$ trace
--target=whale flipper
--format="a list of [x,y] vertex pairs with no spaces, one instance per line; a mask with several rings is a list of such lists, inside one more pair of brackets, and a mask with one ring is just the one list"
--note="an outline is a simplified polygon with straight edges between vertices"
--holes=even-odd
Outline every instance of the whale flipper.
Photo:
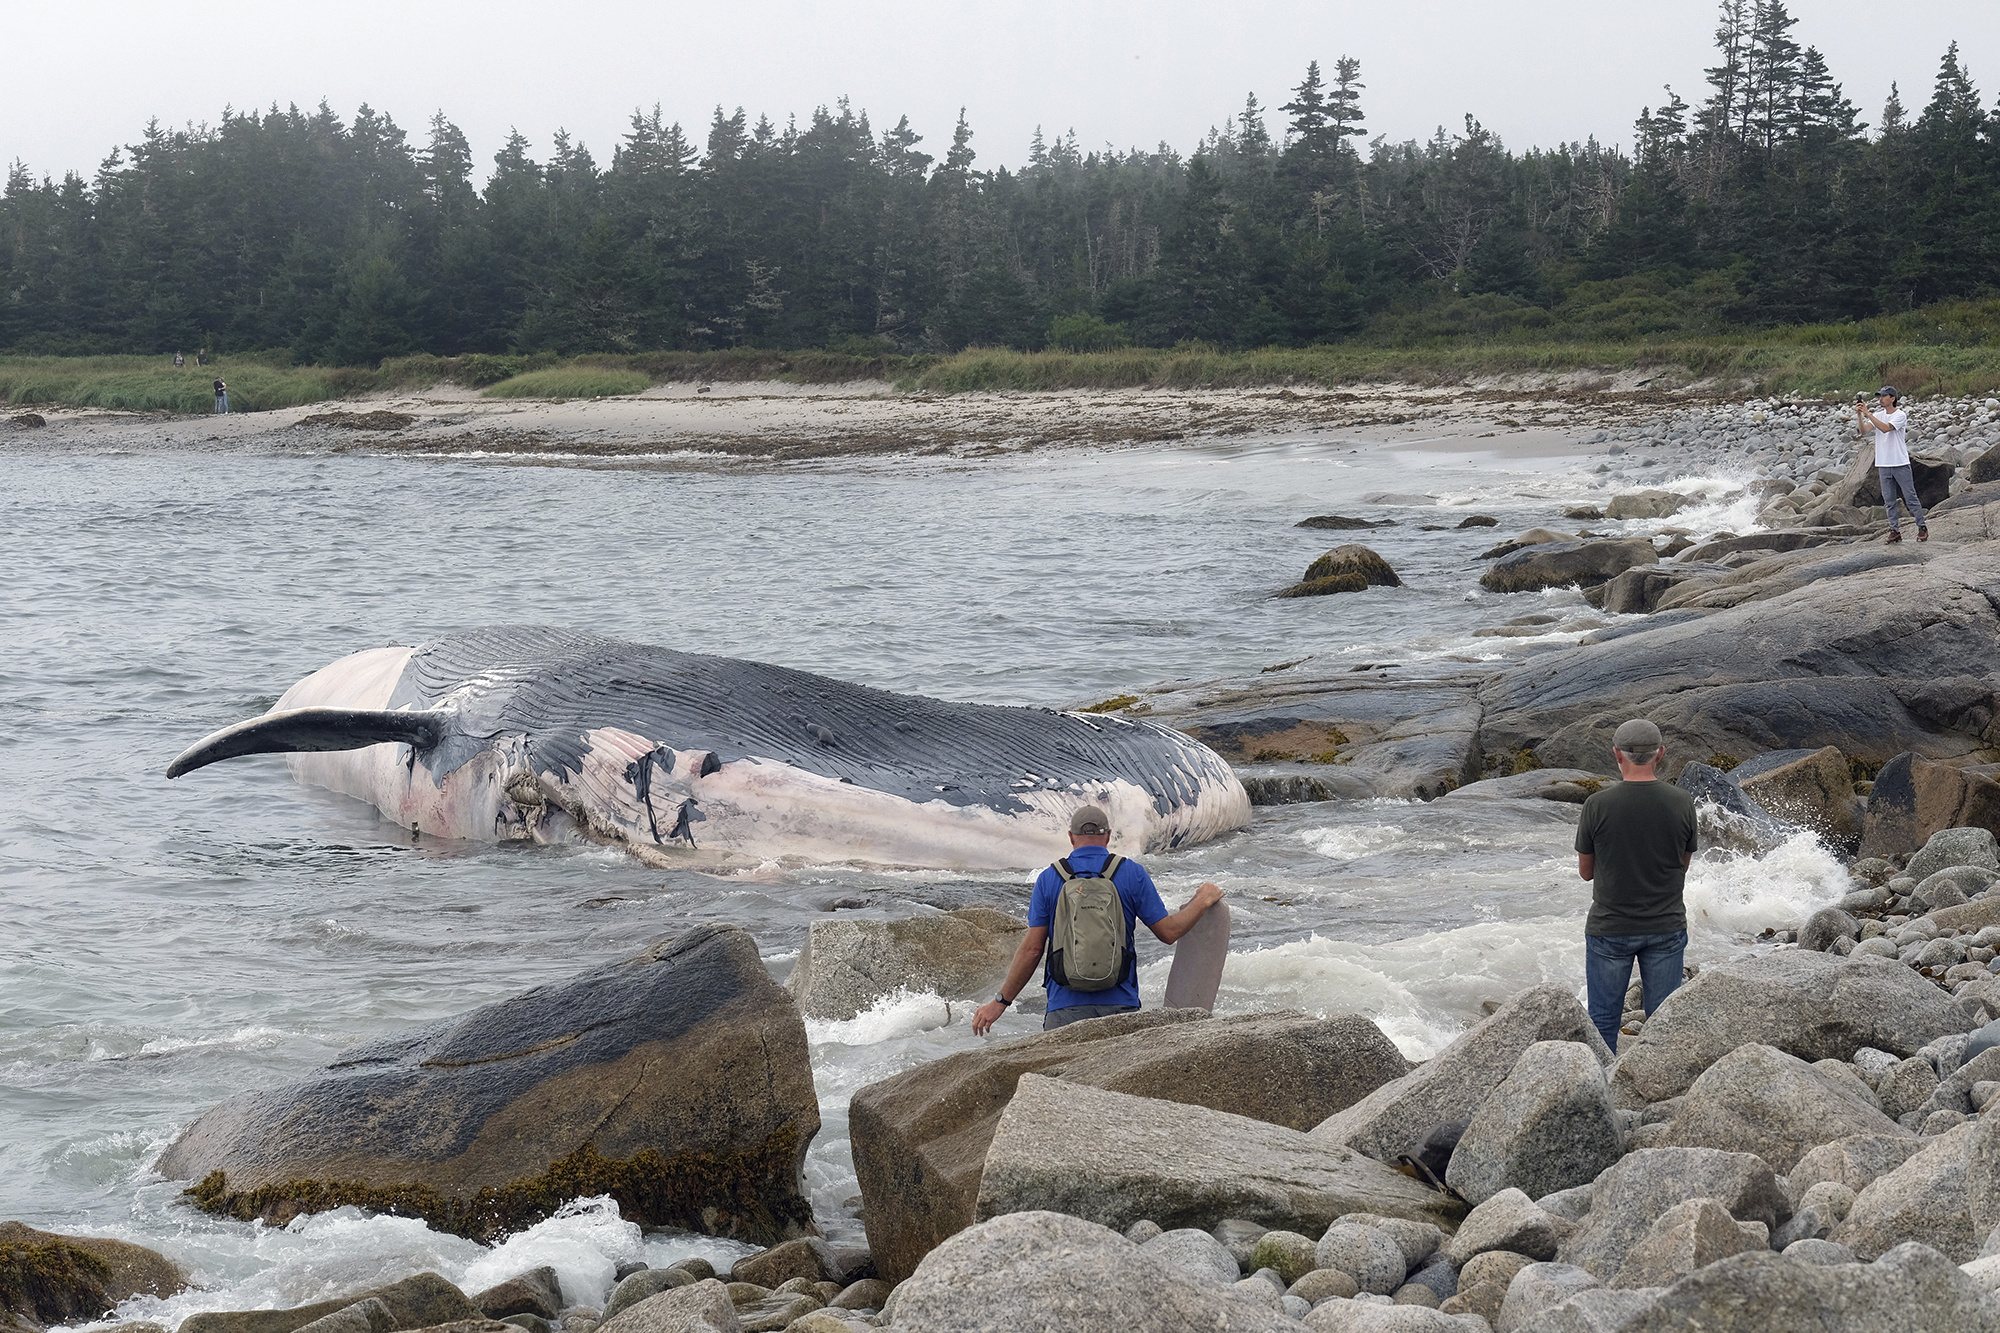
[[353,750],[384,742],[399,742],[422,748],[436,744],[442,734],[449,710],[410,711],[349,709],[332,707],[305,707],[260,715],[212,733],[183,752],[165,771],[169,780],[218,761],[250,754]]

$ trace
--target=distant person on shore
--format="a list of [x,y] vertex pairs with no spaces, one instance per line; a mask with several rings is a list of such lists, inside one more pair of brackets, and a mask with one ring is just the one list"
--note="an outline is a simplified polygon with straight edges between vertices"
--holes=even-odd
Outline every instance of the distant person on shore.
[[1893,386],[1883,385],[1876,391],[1878,411],[1870,411],[1863,400],[1856,403],[1857,418],[1862,430],[1873,433],[1875,457],[1881,491],[1890,527],[1886,542],[1895,543],[1902,541],[1897,505],[1898,491],[1911,518],[1917,525],[1917,540],[1928,541],[1928,532],[1923,509],[1914,484],[1913,471],[1906,440],[1907,412],[1899,408],[1899,396]]
[[220,377],[213,381],[215,403],[214,410],[215,414],[227,414],[229,409],[226,384]]
[[1593,883],[1593,901],[1586,923],[1586,974],[1589,1016],[1607,1045],[1615,1054],[1634,961],[1641,975],[1644,1012],[1649,1016],[1681,984],[1687,935],[1684,899],[1685,871],[1697,846],[1694,801],[1682,789],[1656,778],[1664,747],[1659,727],[1643,718],[1622,722],[1613,735],[1613,753],[1622,781],[1591,794],[1583,805],[1575,841],[1579,876]]
[[172,364],[177,368],[185,366],[185,359],[183,353],[177,349],[173,356],[173,360]]
[[208,360],[206,349],[202,348],[197,351],[196,362],[198,366],[207,366]]
[[[1074,812],[1070,824],[1071,855],[1040,872],[1031,896],[1029,925],[995,999],[978,1008],[973,1018],[974,1035],[985,1035],[1027,985],[1037,962],[1049,951],[1043,980],[1048,993],[1045,1031],[1090,1018],[1135,1011],[1140,1007],[1136,979],[1136,950],[1132,945],[1134,920],[1143,921],[1162,943],[1174,944],[1223,896],[1218,885],[1204,882],[1187,905],[1169,915],[1149,874],[1138,862],[1109,853],[1109,816],[1099,807],[1086,805]],[[1110,984],[1086,989],[1083,978],[1070,976],[1063,943],[1117,931],[1122,917],[1122,961],[1113,962]],[[1116,893],[1116,906],[1111,908],[1102,881],[1109,880]],[[1089,905],[1092,896],[1106,900],[1100,908]],[[1048,948],[1053,931],[1058,946]]]

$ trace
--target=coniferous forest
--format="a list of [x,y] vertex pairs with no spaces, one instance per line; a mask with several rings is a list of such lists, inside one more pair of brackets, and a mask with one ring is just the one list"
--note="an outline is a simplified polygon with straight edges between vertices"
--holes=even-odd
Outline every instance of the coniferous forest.
[[1191,151],[1088,148],[1073,131],[1035,139],[1024,168],[984,170],[963,116],[944,142],[930,143],[903,119],[884,131],[844,101],[783,125],[718,108],[703,135],[638,111],[606,163],[560,132],[542,159],[518,132],[499,150],[483,186],[464,135],[440,113],[415,137],[367,105],[345,122],[328,107],[224,113],[219,124],[175,131],[153,124],[90,177],[38,178],[17,161],[0,198],[0,348],[27,354],[283,349],[299,362],[356,365],[416,352],[605,352],[742,347],[951,352],[965,347],[1302,346],[1360,339],[1400,346],[1465,336],[1625,340],[1852,321],[2000,295],[2000,108],[1986,110],[1955,46],[1872,115],[1855,106],[1780,0],[1722,0],[1713,64],[1694,103],[1670,89],[1637,116],[1630,153],[1592,139],[1515,154],[1470,115],[1418,143],[1369,134],[1366,70],[1351,57],[1311,66],[1274,106],[1252,97]]

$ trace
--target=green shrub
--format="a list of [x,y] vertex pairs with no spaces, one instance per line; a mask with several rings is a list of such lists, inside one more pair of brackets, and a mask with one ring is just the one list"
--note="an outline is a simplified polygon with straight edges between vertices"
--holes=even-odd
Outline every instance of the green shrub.
[[1124,324],[1108,323],[1091,312],[1058,315],[1052,322],[1046,342],[1052,347],[1067,352],[1100,352],[1126,346],[1130,343]]
[[573,365],[528,371],[493,384],[482,391],[487,396],[506,398],[594,398],[638,394],[651,386],[651,380],[646,374],[636,371],[571,364]]

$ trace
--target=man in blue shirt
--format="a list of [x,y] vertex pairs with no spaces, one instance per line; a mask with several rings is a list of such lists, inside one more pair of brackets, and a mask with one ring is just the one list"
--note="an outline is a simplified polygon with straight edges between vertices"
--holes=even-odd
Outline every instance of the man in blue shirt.
[[[1172,944],[1185,935],[1211,906],[1222,900],[1222,891],[1215,883],[1203,883],[1187,905],[1169,915],[1148,872],[1135,861],[1126,858],[1111,876],[1125,913],[1127,939],[1131,938],[1134,920],[1143,921],[1162,943]],[[1053,865],[1040,873],[1031,896],[1028,927],[997,996],[974,1014],[973,1033],[983,1036],[1025,988],[1045,951],[1062,885],[1062,876]],[[1135,955],[1120,983],[1102,991],[1074,991],[1044,977],[1048,998],[1044,1031],[1082,1020],[1139,1009]],[[1094,875],[1109,861],[1111,828],[1107,814],[1099,807],[1087,805],[1074,812],[1070,826],[1071,853],[1067,860],[1076,875]]]

